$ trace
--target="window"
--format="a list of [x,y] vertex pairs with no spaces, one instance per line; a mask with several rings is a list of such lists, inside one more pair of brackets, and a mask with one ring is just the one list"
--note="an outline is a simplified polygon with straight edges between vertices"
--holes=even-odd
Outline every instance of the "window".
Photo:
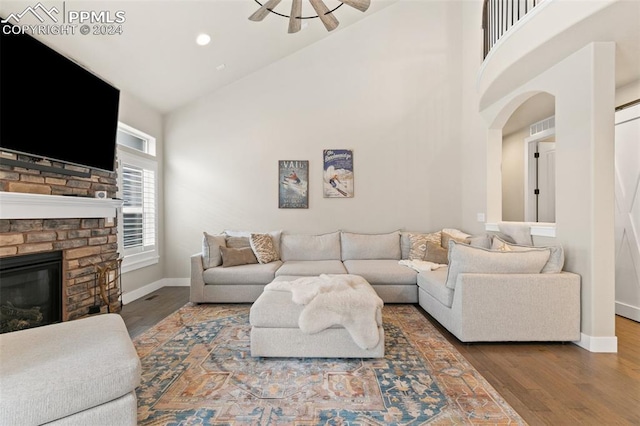
[[155,156],[155,138],[128,126],[120,123],[117,134],[118,152],[118,176],[119,196],[123,201],[123,205],[119,219],[119,237],[120,251],[124,257],[121,269],[126,272],[154,264],[158,262],[157,237],[157,160]]

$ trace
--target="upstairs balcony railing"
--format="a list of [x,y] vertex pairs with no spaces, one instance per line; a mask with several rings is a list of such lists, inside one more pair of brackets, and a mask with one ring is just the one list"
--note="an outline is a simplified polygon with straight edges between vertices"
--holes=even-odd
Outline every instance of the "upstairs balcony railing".
[[491,49],[508,30],[528,13],[538,4],[542,3],[545,0],[484,0],[482,23],[482,27],[484,34],[484,57],[485,59]]

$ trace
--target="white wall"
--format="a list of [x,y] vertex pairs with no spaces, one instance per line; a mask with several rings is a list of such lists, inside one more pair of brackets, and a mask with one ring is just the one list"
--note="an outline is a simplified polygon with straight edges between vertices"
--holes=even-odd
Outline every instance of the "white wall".
[[501,169],[502,177],[502,221],[510,221],[523,222],[525,217],[524,206],[525,202],[524,179],[524,162],[525,150],[524,139],[530,136],[530,129],[527,127],[503,137],[502,150],[502,165]]
[[[462,68],[460,50],[461,26],[461,2],[400,2],[307,48],[171,114],[166,118],[165,131],[166,256],[168,277],[187,277],[189,273],[189,255],[200,251],[203,230],[214,233],[230,228],[256,230],[282,229],[289,232],[320,233],[338,229],[366,232],[386,232],[398,229],[433,230],[448,226],[459,226],[461,219],[461,173],[460,144],[461,76]],[[355,197],[351,199],[322,199],[322,149],[345,148],[354,150]],[[309,210],[278,209],[277,160],[310,160]]]
[[[565,269],[580,274],[582,279],[581,318],[582,346],[594,351],[615,351],[617,347],[614,316],[614,250],[613,231],[614,227],[613,120],[615,97],[615,43],[591,43],[516,89],[483,111],[489,127],[488,138],[491,151],[499,151],[502,145],[501,128],[516,107],[533,94],[544,91],[556,96],[556,138],[559,142],[556,151],[556,239],[566,250]],[[500,199],[501,190],[499,166],[494,159],[488,158],[488,200]],[[489,220],[500,221],[499,212],[491,210]]]
[[[158,205],[162,206],[164,201],[163,192],[163,169],[162,165],[163,155],[163,123],[161,114],[131,95],[125,92],[120,93],[119,121],[135,128],[156,138],[156,153],[158,160],[158,184],[159,196]],[[163,256],[164,252],[164,216],[161,207],[159,213],[159,248],[160,260],[158,264],[133,271],[122,275],[122,285],[125,295],[152,283],[161,280],[164,276]]]
[[486,125],[479,113],[479,97],[476,85],[479,67],[482,62],[482,32],[480,28],[482,13],[482,1],[461,1],[461,8],[462,26],[460,30],[462,62],[462,70],[460,83],[462,102],[461,106],[460,135],[461,141],[459,165],[457,168],[461,178],[461,228],[467,232],[475,234],[484,232],[484,222],[478,221],[478,214],[486,214],[487,208],[487,162],[488,150]]

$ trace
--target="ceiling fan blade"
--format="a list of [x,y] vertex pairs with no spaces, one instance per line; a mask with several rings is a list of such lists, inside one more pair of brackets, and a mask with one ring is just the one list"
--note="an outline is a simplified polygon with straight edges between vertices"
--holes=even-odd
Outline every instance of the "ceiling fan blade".
[[290,16],[289,21],[288,33],[295,33],[301,30],[301,18],[300,20],[302,9],[302,0],[292,0],[292,4]]
[[340,24],[336,17],[331,13],[322,0],[309,0],[309,1],[327,30],[330,31],[334,30]]
[[279,4],[281,0],[269,0],[263,4],[260,8],[249,17],[249,20],[254,21],[261,21],[270,13],[269,9],[272,10]]
[[362,12],[364,12],[369,8],[370,4],[370,0],[340,0],[341,2],[350,6]]

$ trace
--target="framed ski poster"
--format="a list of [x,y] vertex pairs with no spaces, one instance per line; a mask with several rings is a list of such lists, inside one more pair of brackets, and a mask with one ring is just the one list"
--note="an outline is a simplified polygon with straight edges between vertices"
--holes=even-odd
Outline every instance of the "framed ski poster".
[[290,160],[279,160],[279,208],[308,208],[308,170],[309,162],[305,160],[304,161]]
[[353,155],[353,151],[341,149],[323,150],[323,190],[324,198],[352,198],[354,194]]

